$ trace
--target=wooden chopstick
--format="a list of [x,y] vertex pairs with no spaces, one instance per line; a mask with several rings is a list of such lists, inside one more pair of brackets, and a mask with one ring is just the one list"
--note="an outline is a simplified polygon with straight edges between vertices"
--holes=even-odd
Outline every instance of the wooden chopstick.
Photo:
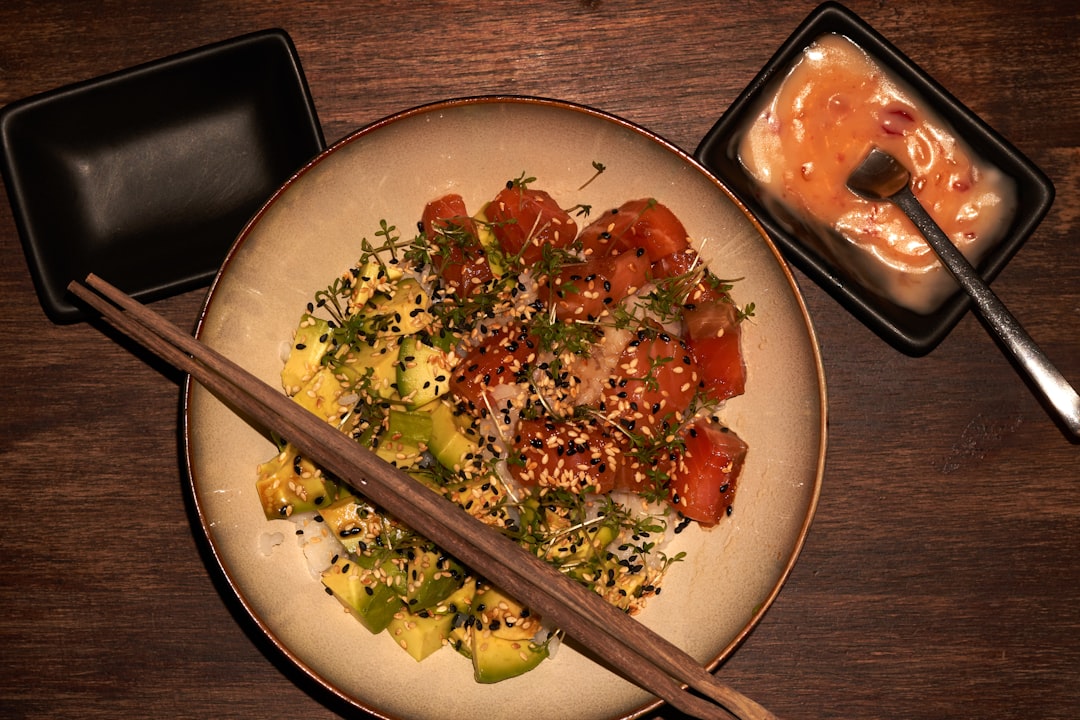
[[[89,275],[84,285],[73,281],[67,290],[101,313],[108,322],[174,366],[187,373],[223,401],[252,420],[282,435],[320,466],[472,568],[529,607],[552,620],[556,626],[587,648],[601,663],[690,716],[710,720],[734,716],[743,720],[776,720],[772,714],[751,699],[726,686],[682,650],[504,536],[481,523],[453,503],[419,483],[328,424],[322,422],[294,401],[95,275]],[[701,695],[685,690],[687,685]]]

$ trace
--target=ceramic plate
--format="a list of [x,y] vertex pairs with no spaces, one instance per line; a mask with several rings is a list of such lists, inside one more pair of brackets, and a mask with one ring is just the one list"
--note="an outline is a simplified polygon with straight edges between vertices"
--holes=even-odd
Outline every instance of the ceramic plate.
[[[383,219],[410,236],[426,201],[451,191],[462,194],[471,208],[491,198],[508,181],[526,172],[565,206],[583,203],[604,210],[632,198],[653,196],[675,210],[719,277],[738,278],[735,300],[756,303],[756,315],[742,335],[748,378],[745,395],[728,402],[720,415],[750,446],[732,516],[711,531],[692,528],[678,536],[670,552],[685,551],[688,558],[670,571],[663,594],[650,603],[639,619],[706,664],[716,664],[735,649],[774,599],[798,555],[817,502],[824,460],[826,400],[822,369],[813,330],[799,294],[774,245],[725,188],[685,154],[644,129],[592,109],[554,101],[507,97],[462,99],[413,109],[372,125],[340,141],[287,183],[260,211],[235,243],[211,289],[198,330],[200,338],[278,387],[282,351],[312,296],[358,260],[361,238],[373,239]],[[255,492],[255,467],[275,453],[265,436],[196,385],[186,395],[185,428],[192,489],[199,517],[226,578],[259,627],[298,666],[348,701],[380,716],[398,718],[519,718],[524,707],[533,720],[612,718],[636,715],[653,703],[650,696],[563,644],[555,658],[522,677],[492,685],[474,684],[470,662],[447,648],[418,664],[385,634],[371,635],[326,594],[291,539],[264,555],[259,542],[266,532],[293,533],[290,520],[266,521]],[[607,170],[581,190],[594,172],[593,161]]]

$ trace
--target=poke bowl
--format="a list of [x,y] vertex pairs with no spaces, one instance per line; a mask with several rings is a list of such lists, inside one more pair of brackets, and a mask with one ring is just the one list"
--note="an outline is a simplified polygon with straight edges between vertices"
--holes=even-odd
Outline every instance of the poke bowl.
[[[681,220],[694,252],[741,308],[740,341],[746,381],[742,392],[709,407],[711,418],[737,435],[746,446],[733,506],[708,523],[679,521],[665,556],[679,558],[664,570],[662,590],[635,612],[640,621],[713,668],[744,641],[780,591],[805,542],[820,491],[826,450],[826,390],[815,335],[797,287],[770,238],[724,186],[684,152],[647,130],[597,109],[549,99],[498,96],[457,99],[413,108],[365,127],[332,146],[288,181],[251,220],[232,247],[209,292],[197,329],[198,337],[271,384],[293,393],[281,373],[295,355],[339,327],[326,303],[326,288],[345,278],[350,292],[381,271],[365,272],[372,247],[423,236],[425,208],[438,198],[457,197],[469,208],[482,208],[504,189],[540,188],[563,208],[590,209],[588,224],[635,198],[662,204]],[[369,631],[313,565],[311,539],[289,506],[266,505],[259,473],[282,452],[282,440],[246,421],[194,382],[184,393],[184,442],[194,505],[217,565],[245,611],[282,655],[332,693],[369,713],[390,718],[517,717],[522,706],[543,718],[634,718],[656,707],[657,700],[608,669],[569,638],[527,672],[486,682],[465,653],[445,640],[418,662],[393,633]],[[296,333],[321,313],[330,312],[329,330],[302,337]],[[417,399],[397,386],[394,403]],[[341,563],[337,553],[322,566]],[[313,522],[326,522],[318,509]]]

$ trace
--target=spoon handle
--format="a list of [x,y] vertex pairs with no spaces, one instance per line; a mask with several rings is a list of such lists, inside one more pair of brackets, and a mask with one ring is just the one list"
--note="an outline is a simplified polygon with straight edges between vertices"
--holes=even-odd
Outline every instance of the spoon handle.
[[965,291],[973,298],[982,316],[1073,434],[1080,437],[1080,396],[1027,333],[998,297],[994,293],[921,205],[907,185],[889,198],[902,209],[915,224],[946,267]]

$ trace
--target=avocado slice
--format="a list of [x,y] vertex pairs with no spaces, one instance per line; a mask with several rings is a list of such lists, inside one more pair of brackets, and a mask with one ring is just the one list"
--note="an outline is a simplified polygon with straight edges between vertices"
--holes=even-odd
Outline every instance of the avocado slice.
[[477,621],[476,626],[485,630],[497,637],[508,640],[531,640],[542,628],[538,617],[532,614],[518,602],[491,585],[483,584],[477,590],[474,596],[471,612]]
[[550,562],[564,568],[593,567],[599,564],[606,556],[606,547],[617,537],[618,529],[611,524],[602,523],[589,525],[561,535],[558,542],[552,544],[543,556]]
[[420,662],[448,643],[448,637],[453,624],[453,615],[436,615],[424,610],[413,613],[404,609],[395,615],[387,627],[387,631],[398,645],[416,660]]
[[406,609],[396,614],[386,630],[402,648],[419,662],[451,642],[450,638],[458,618],[470,606],[475,589],[475,581],[470,579],[441,603],[431,608],[412,612]]
[[506,508],[507,497],[500,480],[490,476],[477,476],[448,485],[442,489],[444,496],[464,509],[467,513],[489,525],[504,526],[510,521]]
[[359,398],[355,391],[359,376],[356,371],[347,366],[334,367],[326,366],[318,369],[293,397],[296,402],[322,420],[338,425],[349,413]]
[[439,349],[423,341],[420,335],[411,335],[402,339],[396,371],[396,379],[398,392],[407,409],[414,410],[431,402],[448,390],[450,375],[450,354]]
[[332,344],[330,329],[328,321],[305,313],[301,317],[294,335],[292,347],[281,372],[281,383],[287,394],[294,395],[322,366],[320,361]]
[[483,207],[475,213],[473,217],[476,222],[476,234],[478,243],[485,252],[487,261],[494,277],[498,278],[506,274],[507,268],[503,259],[503,252],[499,243],[491,228],[491,224],[487,217],[486,212],[489,203],[485,203]]
[[404,470],[409,470],[417,467],[423,462],[431,432],[431,413],[420,411],[406,411],[391,409],[388,414],[386,429],[380,434],[375,452],[380,457],[387,462]]
[[363,310],[364,328],[369,334],[403,336],[419,333],[431,324],[432,320],[429,310],[431,303],[430,296],[417,280],[409,277],[403,277],[395,284],[390,294],[376,294],[369,304],[369,309]]
[[474,678],[478,683],[491,684],[521,675],[533,669],[549,656],[548,645],[541,645],[528,641],[507,640],[493,635],[487,635],[474,627],[472,634],[471,657],[474,670]]
[[342,357],[341,364],[357,375],[356,390],[369,397],[387,400],[397,397],[396,377],[396,366],[400,351],[401,338],[396,336],[377,338],[370,342],[353,347]]
[[532,616],[516,601],[489,585],[477,587],[470,612],[469,633],[470,646],[469,652],[473,665],[473,676],[476,682],[486,683],[499,682],[525,674],[545,660],[549,653],[548,644],[531,641],[541,628],[538,617]]
[[413,444],[426,446],[430,440],[433,430],[433,420],[432,413],[423,410],[413,411],[407,411],[392,409],[388,412],[386,432],[390,434],[396,439],[407,441]]
[[395,265],[381,261],[373,256],[357,268],[356,278],[350,300],[353,307],[362,308],[373,298],[380,288],[384,287],[389,283],[395,283],[403,278],[404,272]]
[[372,633],[379,633],[388,627],[396,614],[404,609],[398,590],[401,570],[392,560],[382,560],[363,555],[356,557],[338,557],[322,575],[322,582],[329,592],[336,598]]
[[498,682],[527,673],[550,655],[547,643],[539,644],[532,640],[541,629],[538,618],[532,616],[518,603],[493,587],[485,585],[479,588],[474,596],[471,611],[471,645],[470,650],[476,682],[488,684]]
[[406,568],[406,593],[404,598],[407,605],[412,612],[429,609],[447,600],[461,585],[466,576],[466,570],[461,564],[436,548],[432,546],[428,548],[417,548],[406,553],[409,558]]
[[448,637],[448,644],[458,653],[464,657],[471,660],[472,656],[472,628],[469,623],[469,615],[459,613],[455,618]]
[[459,420],[451,406],[445,402],[434,403],[431,413],[432,423],[429,442],[429,450],[438,462],[445,467],[459,472],[468,468],[479,455],[479,443],[467,430]]
[[369,550],[369,545],[392,547],[398,547],[411,542],[414,535],[407,527],[388,519],[372,505],[363,499],[350,494],[346,494],[318,511],[321,517],[348,552],[355,554],[363,554]]
[[338,485],[324,476],[321,470],[309,460],[301,456],[294,446],[288,444],[275,457],[259,465],[257,471],[256,489],[267,519],[286,518],[294,513],[313,511],[330,504],[335,500],[338,492]]

